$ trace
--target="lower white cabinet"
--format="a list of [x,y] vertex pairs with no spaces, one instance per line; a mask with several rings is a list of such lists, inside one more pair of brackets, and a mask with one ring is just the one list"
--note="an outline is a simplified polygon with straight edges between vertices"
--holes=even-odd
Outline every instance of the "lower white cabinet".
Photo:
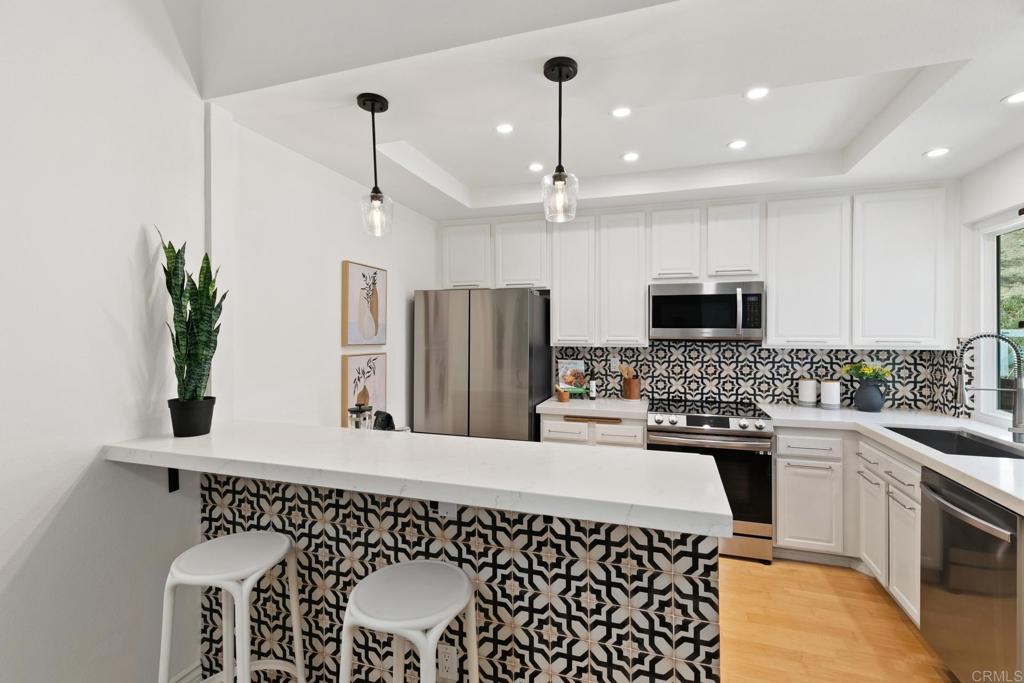
[[646,424],[644,419],[633,420],[595,417],[567,417],[556,415],[541,415],[541,442],[560,442],[596,445],[607,445],[644,449]]
[[843,465],[841,460],[828,461],[786,457],[778,457],[776,461],[776,476],[777,486],[776,545],[780,547],[830,553],[842,553],[844,545],[843,532]]
[[860,559],[883,585],[888,585],[888,532],[887,487],[885,482],[876,474],[863,466],[858,466],[856,471],[858,479],[858,531],[860,554]]
[[888,586],[889,592],[916,624],[920,622],[919,606],[920,602],[920,509],[917,503],[896,490],[890,485],[888,492],[888,545],[889,567]]

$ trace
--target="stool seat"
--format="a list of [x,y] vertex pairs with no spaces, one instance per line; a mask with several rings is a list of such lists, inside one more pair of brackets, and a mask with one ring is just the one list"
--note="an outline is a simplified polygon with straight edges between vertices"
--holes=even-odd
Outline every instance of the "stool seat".
[[212,539],[191,548],[179,555],[172,565],[172,569],[182,578],[238,580],[265,571],[282,560],[290,549],[290,540],[282,534],[264,531],[255,531],[234,534]]
[[374,572],[358,583],[350,597],[350,605],[354,605],[364,616],[379,622],[386,622],[395,626],[413,627],[420,623],[431,626],[450,619],[453,615],[462,611],[473,593],[472,585],[464,572],[458,568],[440,561],[418,560],[387,566]]

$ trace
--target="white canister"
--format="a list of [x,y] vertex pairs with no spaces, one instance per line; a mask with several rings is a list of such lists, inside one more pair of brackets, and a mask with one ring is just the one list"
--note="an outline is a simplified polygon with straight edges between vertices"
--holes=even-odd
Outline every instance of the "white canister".
[[822,380],[821,385],[821,407],[825,409],[838,410],[841,406],[841,401],[840,397],[841,393],[839,380]]
[[817,380],[809,378],[801,378],[798,382],[798,404],[802,406],[813,407],[817,406],[817,401],[818,385]]

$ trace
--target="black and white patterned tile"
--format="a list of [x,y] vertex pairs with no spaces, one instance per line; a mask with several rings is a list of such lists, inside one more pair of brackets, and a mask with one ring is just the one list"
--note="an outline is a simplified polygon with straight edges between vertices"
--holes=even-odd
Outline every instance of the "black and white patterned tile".
[[[463,568],[475,584],[479,627],[481,679],[484,683],[599,683],[683,683],[687,681],[717,681],[718,647],[717,539],[496,510],[458,507],[453,518],[442,518],[427,502],[239,478],[203,475],[201,489],[203,539],[253,529],[276,530],[293,538],[298,547],[300,598],[309,681],[336,681],[338,671],[339,635],[348,596],[355,584],[377,567],[409,559],[443,559]],[[282,566],[273,568],[256,587],[251,610],[255,654],[288,658],[291,646],[286,584]],[[391,637],[362,632],[356,644],[355,681],[391,683]],[[202,666],[207,677],[220,668],[220,594],[203,592]],[[460,618],[442,638],[464,652],[465,626]],[[406,659],[406,683],[417,683],[416,661],[411,652]]]

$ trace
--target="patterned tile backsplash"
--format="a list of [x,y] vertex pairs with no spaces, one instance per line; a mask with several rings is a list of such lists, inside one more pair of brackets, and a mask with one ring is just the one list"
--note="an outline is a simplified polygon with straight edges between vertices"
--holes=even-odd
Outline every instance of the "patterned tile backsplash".
[[[554,359],[584,359],[588,377],[599,381],[599,395],[619,396],[620,377],[616,358],[635,367],[642,382],[642,392],[645,397],[681,396],[693,400],[745,401],[750,400],[795,404],[797,397],[797,380],[802,377],[837,379],[844,364],[863,360],[884,365],[894,372],[894,380],[887,398],[886,407],[932,410],[957,415],[955,351],[795,349],[765,348],[759,343],[741,342],[655,341],[647,348],[560,347],[554,349]],[[852,405],[856,383],[845,379],[842,383],[843,405]]]
[[[461,567],[473,580],[477,596],[482,683],[677,683],[719,680],[718,544],[716,538],[462,506],[446,519],[425,501],[205,474],[201,486],[203,539],[249,530],[274,530],[291,536],[299,548],[299,576],[309,683],[333,683],[337,680],[341,626],[348,595],[356,582],[375,568],[410,559],[441,559]],[[251,612],[254,658],[290,658],[287,588],[282,565],[269,572],[257,587]],[[360,683],[392,683],[390,637],[361,630],[356,640],[354,680]],[[211,590],[203,594],[202,668],[204,677],[220,670],[221,623],[218,594]],[[456,648],[465,667],[463,623],[459,620],[444,638]],[[406,683],[417,681],[416,658],[411,652],[406,663]],[[261,671],[253,679],[265,683],[289,678]]]

